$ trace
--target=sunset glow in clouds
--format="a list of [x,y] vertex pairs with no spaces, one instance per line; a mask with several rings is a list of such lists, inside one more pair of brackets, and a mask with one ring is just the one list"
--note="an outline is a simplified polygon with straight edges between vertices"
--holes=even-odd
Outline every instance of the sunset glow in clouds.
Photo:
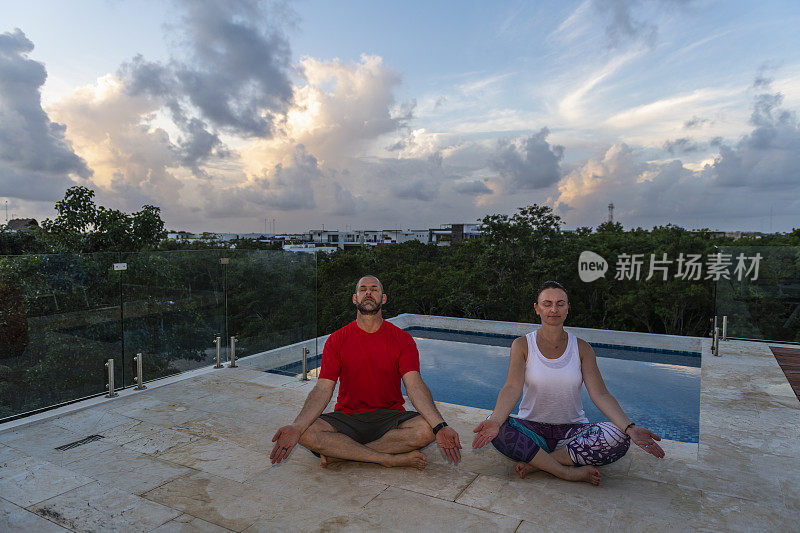
[[97,0],[73,9],[61,2],[6,3],[0,9],[0,196],[18,216],[45,218],[69,185],[94,187],[100,204],[133,212],[146,203],[159,206],[169,228],[197,231],[261,231],[266,217],[278,219],[278,231],[302,231],[314,227],[425,228],[451,222],[471,222],[489,213],[507,213],[530,203],[551,204],[571,227],[602,223],[611,201],[626,228],[670,223],[691,227],[784,232],[800,225],[800,63],[796,56],[800,7],[795,2],[587,1],[563,5],[521,2],[412,4],[215,2],[207,1],[120,3]]

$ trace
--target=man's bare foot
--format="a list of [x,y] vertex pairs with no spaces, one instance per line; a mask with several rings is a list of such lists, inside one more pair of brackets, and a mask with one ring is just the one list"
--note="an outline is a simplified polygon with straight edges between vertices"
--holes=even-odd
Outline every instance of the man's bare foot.
[[423,470],[427,464],[427,459],[424,453],[417,450],[410,452],[390,455],[390,458],[384,463],[380,463],[384,466],[390,467],[401,466],[411,466]]
[[325,456],[320,453],[320,465],[323,469],[340,463],[345,462],[345,460],[334,457]]
[[581,467],[576,466],[567,468],[567,473],[564,479],[572,481],[584,481],[593,485],[600,485],[601,477],[599,471],[594,466],[586,465]]
[[533,466],[528,463],[522,462],[518,462],[515,467],[515,469],[519,475],[520,478],[523,479],[529,474],[541,470]]

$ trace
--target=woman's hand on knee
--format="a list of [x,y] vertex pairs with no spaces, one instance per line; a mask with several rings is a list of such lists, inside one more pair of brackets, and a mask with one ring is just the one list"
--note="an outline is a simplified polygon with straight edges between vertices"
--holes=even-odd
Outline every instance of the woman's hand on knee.
[[478,449],[484,446],[493,440],[498,435],[500,427],[500,424],[490,419],[488,419],[481,422],[473,431],[476,435],[472,444],[473,448]]

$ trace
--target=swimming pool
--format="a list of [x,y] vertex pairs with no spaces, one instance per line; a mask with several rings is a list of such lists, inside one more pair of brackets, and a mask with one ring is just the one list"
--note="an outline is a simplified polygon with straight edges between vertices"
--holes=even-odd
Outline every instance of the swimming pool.
[[[607,387],[633,421],[659,434],[662,438],[686,442],[698,442],[699,431],[700,379],[700,354],[666,349],[659,350],[593,343],[599,366]],[[509,350],[513,336],[412,327],[407,330],[413,335],[419,348],[422,377],[438,401],[493,410],[497,395],[505,380],[508,368]],[[582,400],[587,418],[592,422],[608,420],[594,405],[583,387]],[[289,375],[297,375],[301,370],[301,363],[295,363],[269,371]],[[320,365],[320,355],[308,359],[308,368],[314,368]]]

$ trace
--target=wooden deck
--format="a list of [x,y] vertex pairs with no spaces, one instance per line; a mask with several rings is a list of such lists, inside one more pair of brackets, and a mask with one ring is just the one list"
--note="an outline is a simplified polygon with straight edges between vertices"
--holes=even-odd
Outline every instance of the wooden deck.
[[800,349],[769,346],[796,395],[800,400]]

